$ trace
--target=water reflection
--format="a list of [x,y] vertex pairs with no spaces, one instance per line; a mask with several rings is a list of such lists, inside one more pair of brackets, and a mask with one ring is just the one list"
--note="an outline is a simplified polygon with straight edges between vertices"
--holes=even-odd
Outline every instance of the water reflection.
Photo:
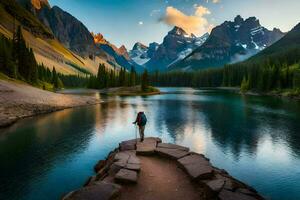
[[143,110],[146,114],[149,122],[146,129],[146,136],[159,136],[165,141],[189,146],[192,150],[207,155],[216,166],[227,170],[235,176],[253,186],[266,196],[275,199],[300,199],[300,189],[297,185],[300,181],[299,157],[300,153],[300,139],[299,130],[300,108],[299,103],[266,97],[244,97],[229,92],[188,89],[168,89],[169,94],[157,96],[143,97],[117,97],[99,96],[104,103],[94,106],[67,110],[22,121],[1,133],[0,138],[0,199],[57,199],[64,193],[82,185],[87,177],[93,174],[92,168],[96,161],[105,157],[107,153],[117,146],[120,141],[135,137],[135,128],[131,123],[134,119],[137,112]]

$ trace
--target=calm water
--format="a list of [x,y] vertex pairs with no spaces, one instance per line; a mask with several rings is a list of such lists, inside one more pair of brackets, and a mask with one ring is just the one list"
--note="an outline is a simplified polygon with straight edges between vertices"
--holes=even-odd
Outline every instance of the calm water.
[[57,199],[65,193],[81,186],[89,176],[93,174],[93,167],[96,162],[117,146],[120,141],[135,137],[135,129],[131,123],[137,111],[145,110],[149,122],[146,131],[146,136],[159,136],[166,142],[170,142],[188,146],[194,151],[205,154],[213,164],[228,171],[234,176],[254,187],[267,198],[295,200],[300,199],[300,103],[292,101],[266,97],[243,97],[232,93],[221,91],[168,88],[162,89],[174,93],[157,96],[145,97],[105,97],[95,94],[105,102],[101,105],[66,110],[21,121],[6,130],[1,130],[0,139],[0,199],[48,200]]

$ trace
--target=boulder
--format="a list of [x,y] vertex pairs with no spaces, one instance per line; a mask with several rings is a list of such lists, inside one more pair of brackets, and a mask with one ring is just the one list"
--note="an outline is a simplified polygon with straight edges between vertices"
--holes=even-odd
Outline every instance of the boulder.
[[257,196],[257,192],[254,190],[246,188],[239,188],[235,191],[237,192],[252,196]]
[[219,193],[218,198],[221,200],[256,200],[261,198],[256,198],[252,196],[247,195],[242,193],[229,191],[229,190],[224,189]]
[[156,147],[161,148],[176,149],[178,149],[184,151],[189,151],[189,148],[174,144],[166,143],[160,143],[156,145],[158,146]]
[[223,187],[225,183],[225,181],[221,179],[216,179],[212,180],[205,182],[205,184],[212,192],[216,192],[216,193],[220,192]]
[[115,176],[115,180],[116,182],[127,183],[136,183],[137,181],[137,172],[132,170],[125,169],[121,169]]
[[188,151],[177,149],[161,148],[156,148],[155,151],[159,154],[163,156],[167,157],[171,159],[175,159],[176,160],[188,155],[189,153]]
[[192,179],[192,180],[207,179],[208,179],[213,176],[213,168],[209,162],[204,156],[194,153],[192,154],[179,159],[178,160],[179,165],[187,172]]
[[105,160],[102,160],[98,161],[98,162],[94,167],[94,169],[96,173],[104,167],[105,167],[106,163],[106,161]]
[[215,175],[217,179],[221,179],[225,181],[224,188],[224,189],[232,191],[234,191],[239,188],[244,188],[247,186],[241,182],[238,181],[232,177],[226,174],[217,174]]
[[101,181],[100,182],[96,182],[89,186],[85,187],[82,188],[76,191],[74,191],[70,193],[63,198],[63,200],[110,200],[115,198],[119,196],[121,187],[120,186],[116,184],[108,183]]

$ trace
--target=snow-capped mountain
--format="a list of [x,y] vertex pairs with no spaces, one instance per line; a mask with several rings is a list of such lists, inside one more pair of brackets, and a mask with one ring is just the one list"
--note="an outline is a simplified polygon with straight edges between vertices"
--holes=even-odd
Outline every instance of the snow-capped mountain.
[[201,37],[197,37],[192,34],[187,34],[183,29],[178,27],[174,27],[165,37],[162,44],[158,46],[156,51],[153,52],[153,55],[149,61],[145,64],[146,68],[150,71],[155,71],[157,70],[162,71],[166,71],[171,64],[176,62],[182,59],[188,55],[196,48],[200,46],[205,42],[209,35],[207,33]]
[[132,49],[129,53],[129,55],[132,60],[139,65],[143,65],[147,62],[148,62],[150,58],[148,58],[147,51],[148,51],[148,47],[145,45],[139,42],[135,43],[135,44]]
[[190,54],[178,62],[172,64],[169,68],[170,70],[179,69],[188,70],[222,66],[226,64],[242,61],[259,52],[277,41],[285,35],[278,29],[274,29],[271,31],[262,26],[257,18],[251,17],[245,20],[241,16],[237,16],[233,21],[226,21],[213,29],[209,37],[204,44],[196,49]]

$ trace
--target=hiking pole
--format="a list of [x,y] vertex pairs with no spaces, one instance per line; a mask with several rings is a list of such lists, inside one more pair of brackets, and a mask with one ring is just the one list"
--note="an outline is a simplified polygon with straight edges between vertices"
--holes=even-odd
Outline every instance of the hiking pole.
[[137,124],[135,124],[135,135],[136,145],[136,149],[137,147]]

